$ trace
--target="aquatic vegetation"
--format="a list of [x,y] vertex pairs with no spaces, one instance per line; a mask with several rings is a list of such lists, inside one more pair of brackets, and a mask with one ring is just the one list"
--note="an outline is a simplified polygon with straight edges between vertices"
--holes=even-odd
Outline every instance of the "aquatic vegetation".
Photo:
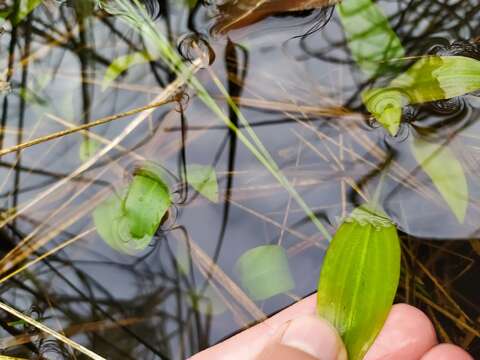
[[[135,170],[132,179],[127,186],[118,193],[113,194],[96,207],[93,213],[94,222],[99,234],[106,243],[117,251],[130,255],[134,255],[146,249],[159,229],[161,223],[168,215],[168,211],[173,203],[171,177],[165,170],[154,164],[146,164]],[[191,163],[187,169],[187,182],[201,194],[211,201],[218,202],[218,184],[214,168]],[[184,263],[180,262],[181,268],[186,269]]]
[[290,269],[285,249],[278,245],[264,245],[246,251],[237,261],[235,268],[243,286],[251,297],[256,300],[265,300],[293,289],[295,285]]
[[120,75],[134,66],[144,64],[154,60],[147,51],[141,51],[117,57],[108,67],[105,72],[102,84],[102,89],[104,90],[110,86]]
[[192,187],[206,198],[212,202],[217,203],[219,200],[218,187],[218,183],[216,173],[214,168],[210,166],[206,166],[197,164],[189,164],[186,169],[187,181]]
[[132,255],[144,250],[148,246],[172,203],[169,186],[165,181],[165,175],[160,168],[147,167],[139,170],[134,176],[128,187],[119,194],[113,194],[95,209],[93,217],[97,231],[107,244],[117,251]]
[[[428,175],[451,209],[460,223],[464,223],[465,217],[469,203],[469,189],[465,173],[462,165],[448,145],[449,144],[438,144],[430,143],[420,138],[415,138],[411,143],[412,152],[423,170]],[[444,171],[448,167],[448,172]]]
[[409,104],[418,104],[435,101],[449,99],[479,90],[480,86],[480,61],[475,59],[461,56],[425,56],[416,61],[409,69],[392,80],[386,88],[374,88],[366,91],[362,94],[363,100],[367,108],[377,119],[382,125],[386,127],[391,135],[396,135],[401,122],[402,108]]
[[392,305],[398,286],[400,274],[400,242],[395,225],[389,220],[387,215],[370,205],[362,205],[354,210],[338,229],[328,248],[321,271],[318,287],[317,302],[317,310],[320,315],[330,321],[337,328],[345,343],[350,359],[359,360],[363,358],[383,326]]
[[372,0],[344,0],[337,7],[339,16],[345,33],[348,46],[354,59],[359,67],[367,76],[382,75],[397,64],[394,62],[405,56],[405,51],[400,40],[389,24],[388,20],[380,8]]
[[101,145],[97,140],[90,138],[85,138],[80,145],[79,150],[79,157],[82,162],[86,162],[87,161],[96,154],[99,149]]
[[[6,21],[10,21],[14,26],[18,24],[23,20],[33,11],[42,4],[42,0],[21,0],[14,2],[14,4],[1,10],[0,13],[0,20]],[[0,21],[0,26],[2,25]]]

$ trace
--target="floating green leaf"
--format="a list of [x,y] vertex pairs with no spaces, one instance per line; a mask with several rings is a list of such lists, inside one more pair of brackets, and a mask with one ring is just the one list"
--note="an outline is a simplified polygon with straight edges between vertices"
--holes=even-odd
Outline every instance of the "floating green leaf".
[[126,214],[129,221],[131,235],[136,238],[142,238],[146,236],[153,236],[158,228],[163,218],[167,212],[171,204],[171,199],[169,189],[167,185],[161,179],[142,174],[134,176],[127,193],[124,205]]
[[216,173],[214,168],[210,166],[205,166],[196,164],[192,164],[187,166],[187,181],[192,187],[206,198],[216,204],[219,200],[218,187],[218,183]]
[[351,360],[358,360],[362,359],[383,326],[392,305],[398,285],[400,272],[400,244],[396,228],[387,216],[378,210],[374,210],[364,205],[354,210],[348,219],[343,222],[336,233],[327,251],[321,272],[318,288],[317,308],[319,315],[327,319],[336,327],[343,339]]
[[346,37],[349,48],[354,59],[362,70],[369,76],[377,74],[386,70],[392,65],[390,60],[404,57],[405,53],[400,40],[390,26],[388,20],[380,8],[372,0],[344,0],[337,7]]
[[401,109],[408,104],[416,104],[447,99],[463,95],[480,89],[480,61],[475,59],[461,56],[427,56],[420,59],[404,73],[393,79],[386,88],[375,88],[364,92],[362,96],[365,106],[380,123],[387,128],[392,135],[396,135],[401,121]]
[[143,250],[147,247],[169,209],[171,202],[169,187],[165,181],[161,171],[153,166],[148,165],[137,171],[127,189],[119,195],[113,195],[98,206],[93,213],[93,218],[98,232],[104,241],[117,251],[131,255]]
[[287,256],[284,249],[280,246],[276,245],[265,245],[251,249],[246,252],[239,258],[235,267],[243,286],[254,300],[264,300],[279,294],[284,293],[294,288],[294,281],[290,269]]
[[104,241],[113,249],[124,254],[133,255],[145,249],[149,244],[151,242],[152,236],[145,236],[143,239],[133,238],[130,232],[129,222],[123,208],[123,200],[118,194],[113,194],[103,202],[94,210],[93,215],[94,223],[99,234]]
[[412,143],[412,152],[417,161],[425,172],[430,178],[460,223],[464,222],[468,205],[469,193],[468,185],[464,170],[460,162],[449,147],[427,142],[417,137]]
[[108,87],[124,72],[135,65],[139,65],[147,63],[153,60],[149,53],[144,51],[136,52],[121,56],[117,57],[109,66],[106,71],[102,83],[102,89],[104,90]]

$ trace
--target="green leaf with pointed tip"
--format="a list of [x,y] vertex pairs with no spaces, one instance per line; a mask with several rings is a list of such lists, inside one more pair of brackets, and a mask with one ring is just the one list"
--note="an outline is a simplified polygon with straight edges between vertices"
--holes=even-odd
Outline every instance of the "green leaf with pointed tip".
[[411,143],[412,152],[417,161],[436,187],[460,223],[464,222],[469,201],[469,190],[467,181],[463,167],[453,152],[449,147],[427,142],[419,138],[415,138]]
[[146,236],[140,239],[132,237],[130,230],[129,223],[122,206],[123,201],[122,197],[116,194],[113,194],[103,202],[97,206],[93,213],[93,218],[97,231],[102,239],[113,249],[119,252],[129,255],[133,255],[145,249],[149,244],[151,242],[152,236]]
[[[480,89],[480,61],[475,59],[461,56],[425,56],[419,60],[404,73],[393,79],[386,88],[376,88],[365,91],[362,95],[364,104],[373,116],[395,136],[395,127],[390,124],[401,124],[401,114],[397,111],[408,104],[417,104],[448,99],[466,94]],[[395,113],[384,114],[385,110]],[[391,104],[386,107],[386,103]]]
[[380,8],[372,0],[343,0],[337,7],[339,16],[343,26],[349,48],[354,59],[363,72],[370,76],[386,71],[392,64],[391,60],[404,57],[405,53],[400,40],[390,26],[388,20]]
[[206,198],[216,204],[219,200],[218,187],[218,183],[216,173],[214,168],[210,166],[205,166],[196,164],[192,164],[187,166],[187,182],[197,191]]
[[144,174],[139,174],[134,177],[128,189],[124,204],[124,208],[129,224],[131,235],[135,238],[142,238],[146,236],[153,236],[157,230],[163,218],[166,214],[171,204],[171,200],[169,188],[161,179],[148,176]]
[[149,53],[144,51],[141,51],[117,57],[108,67],[105,73],[102,83],[102,90],[104,90],[112,84],[121,74],[129,69],[134,66],[143,64],[148,63],[153,60]]
[[293,278],[290,269],[285,249],[277,245],[264,245],[249,250],[242,255],[238,260],[236,264],[235,269],[241,281],[243,287],[254,300],[265,300],[274,296],[291,290],[295,287]]
[[383,326],[392,305],[398,285],[400,273],[400,244],[396,228],[387,216],[366,206],[360,206],[339,227],[327,251],[321,271],[318,288],[317,303],[317,313],[332,323],[338,330],[346,346],[350,360],[359,360],[363,358]]

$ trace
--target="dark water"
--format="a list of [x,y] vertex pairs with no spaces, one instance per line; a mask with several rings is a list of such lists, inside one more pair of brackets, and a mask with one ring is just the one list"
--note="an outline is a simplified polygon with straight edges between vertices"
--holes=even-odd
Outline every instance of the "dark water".
[[[181,359],[197,352],[314,292],[328,240],[312,223],[289,193],[208,107],[188,87],[178,90],[183,100],[159,107],[131,129],[139,114],[93,128],[92,135],[79,132],[8,154],[0,158],[1,241],[1,300],[109,359]],[[330,233],[354,207],[373,197],[381,182],[381,203],[401,232],[404,251],[403,270],[398,299],[422,307],[434,321],[442,340],[455,342],[479,356],[479,219],[480,101],[475,93],[439,102],[406,107],[399,134],[394,138],[370,118],[362,105],[360,92],[374,82],[363,77],[351,56],[335,9],[280,13],[223,35],[216,30],[215,3],[191,6],[179,1],[150,1],[147,7],[157,27],[187,58],[195,43],[211,51],[212,64],[195,75],[232,122],[241,124],[212,79],[212,74],[219,78],[283,173]],[[0,40],[0,72],[5,71],[1,97],[2,132],[0,142],[3,149],[49,134],[143,106],[155,99],[176,76],[160,59],[133,66],[104,90],[102,85],[107,67],[119,56],[140,51],[151,45],[118,18],[80,1],[46,1],[15,26],[6,22]],[[148,161],[170,170],[175,203],[146,250],[134,256],[119,253],[108,246],[93,229],[92,212],[106,196],[124,187],[132,178],[133,169]],[[410,57],[427,54],[462,55],[480,59],[479,6],[476,1],[413,1],[378,1]],[[465,171],[469,188],[468,208],[464,223],[460,223],[410,152],[411,139],[418,137],[449,145]],[[285,249],[294,286],[291,290],[258,302],[250,299],[234,267],[241,254],[260,245],[279,245]],[[36,329],[3,312],[0,316],[2,354],[27,358],[74,359],[72,350],[60,342],[40,335]],[[190,188],[185,195],[181,180],[185,164],[213,165],[218,176],[220,201],[213,204]],[[121,138],[121,142],[86,168],[81,148],[89,138],[95,139],[93,153]],[[73,242],[5,280],[6,275],[73,238]],[[445,176],[449,176],[450,165],[445,163]],[[202,299],[199,307],[193,299]]]

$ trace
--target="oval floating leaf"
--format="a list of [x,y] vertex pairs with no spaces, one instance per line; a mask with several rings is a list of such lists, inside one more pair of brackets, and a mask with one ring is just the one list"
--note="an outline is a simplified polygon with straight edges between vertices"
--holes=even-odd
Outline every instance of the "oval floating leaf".
[[196,164],[192,164],[187,166],[187,182],[197,191],[206,198],[211,201],[215,203],[219,202],[218,187],[218,183],[216,173],[214,168],[210,166],[205,166]]
[[129,187],[124,204],[125,212],[129,222],[131,235],[136,238],[142,238],[146,236],[153,236],[158,228],[163,218],[167,212],[171,204],[171,199],[168,186],[160,179],[151,177],[144,174],[135,175]]
[[415,158],[424,171],[430,178],[460,223],[464,222],[468,205],[469,193],[468,185],[464,170],[460,162],[449,147],[431,143],[418,138],[411,142],[412,152]]
[[124,72],[135,65],[139,65],[147,63],[153,60],[151,56],[147,52],[143,51],[141,52],[136,52],[129,54],[117,57],[108,67],[105,73],[102,83],[102,90],[104,90],[108,87]]
[[336,327],[343,339],[347,349],[350,360],[358,360],[362,359],[383,326],[392,305],[398,285],[400,273],[400,245],[397,231],[393,223],[381,212],[372,210],[366,206],[361,206],[353,211],[349,218],[342,223],[335,235],[327,251],[321,272],[318,288],[317,310],[319,315],[327,319]]
[[276,245],[264,245],[249,250],[242,255],[238,260],[235,268],[243,286],[254,300],[265,300],[279,294],[281,294],[293,289],[295,285],[290,269],[287,256],[284,249],[280,246]]
[[[408,104],[416,104],[448,99],[466,94],[480,89],[480,61],[475,59],[461,56],[427,56],[420,59],[404,73],[393,79],[386,88],[376,88],[365,91],[362,95],[364,104],[382,125],[393,130],[399,126],[392,128],[391,123],[401,124],[401,113],[395,112],[386,124],[382,116],[384,109],[401,108]],[[388,101],[392,102],[390,107],[383,107],[378,105]],[[397,134],[390,131],[393,136]]]
[[363,72],[370,76],[388,70],[392,65],[390,60],[403,57],[406,54],[400,40],[389,24],[388,20],[380,8],[372,0],[343,0],[337,8],[343,27],[349,48],[354,59]]
[[156,231],[159,227],[171,204],[171,200],[169,188],[162,175],[160,170],[152,166],[147,165],[137,171],[127,189],[119,195],[114,194],[98,206],[93,213],[93,218],[99,234],[105,242],[117,251],[131,255],[143,250],[147,247]]
[[128,220],[122,207],[123,199],[116,194],[113,194],[102,203],[96,207],[93,213],[93,218],[97,231],[103,240],[113,249],[119,252],[129,255],[134,255],[147,247],[151,241],[152,237],[150,236],[146,236],[142,239],[134,238],[131,235]]

